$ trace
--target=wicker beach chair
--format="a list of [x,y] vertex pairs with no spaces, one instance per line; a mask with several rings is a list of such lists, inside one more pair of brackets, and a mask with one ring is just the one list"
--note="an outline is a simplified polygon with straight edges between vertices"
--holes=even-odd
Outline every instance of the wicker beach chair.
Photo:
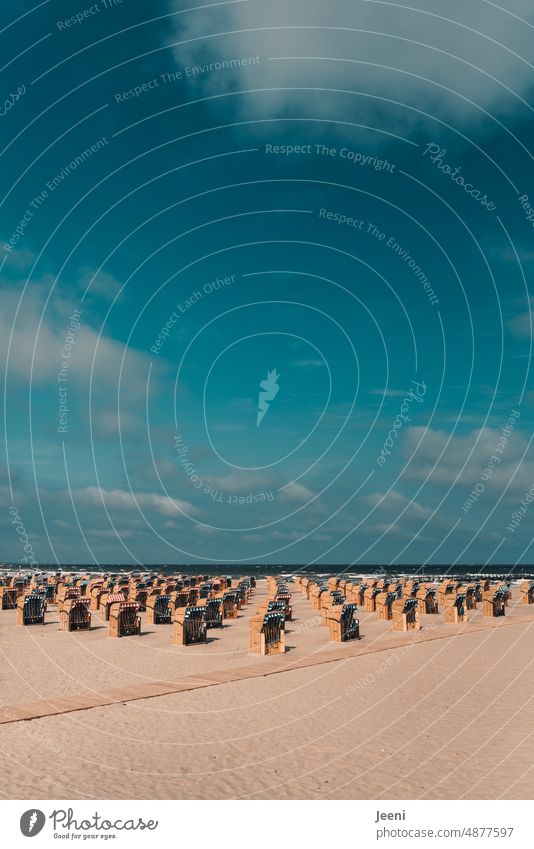
[[207,598],[203,605],[205,613],[205,619],[207,629],[214,628],[223,628],[223,623],[222,598]]
[[419,591],[420,587],[419,581],[415,580],[407,580],[402,589],[402,593],[403,597],[408,598],[412,597],[417,597],[417,592]]
[[198,600],[208,599],[212,593],[213,587],[213,583],[203,583],[199,588]]
[[232,591],[228,591],[223,594],[222,601],[222,611],[224,619],[238,619],[239,603],[239,598],[238,593]]
[[444,579],[438,587],[438,604],[443,606],[446,602],[446,597],[453,594],[455,589],[455,582],[450,579]]
[[169,595],[151,594],[146,598],[146,623],[155,625],[168,624],[172,623],[172,610],[170,604],[171,598]]
[[497,586],[484,591],[483,596],[483,615],[487,617],[496,617],[505,616],[506,602],[506,590],[501,586]]
[[186,588],[174,591],[169,594],[170,599],[169,604],[171,608],[171,612],[179,608],[185,608],[188,606],[189,598],[189,590]]
[[417,609],[418,605],[418,600],[413,598],[405,599],[401,598],[393,601],[392,608],[392,616],[393,630],[402,631],[419,630],[421,626]]
[[353,603],[346,603],[331,607],[328,614],[327,623],[329,630],[329,640],[334,641],[348,641],[354,639],[360,639],[359,620],[356,616],[357,610],[357,605]]
[[527,581],[522,582],[520,586],[520,592],[521,604],[534,604],[534,581]]
[[24,626],[36,624],[44,624],[45,620],[46,606],[46,601],[43,595],[35,593],[18,596],[17,602],[17,625],[22,625]]
[[103,593],[100,599],[99,611],[103,617],[105,621],[110,621],[110,616],[111,606],[114,604],[127,601],[123,593]]
[[172,643],[185,646],[207,643],[207,627],[205,617],[205,606],[193,606],[195,607],[180,608],[176,610],[173,616],[173,623],[174,627]]
[[139,635],[141,632],[141,620],[138,614],[139,609],[136,602],[123,600],[111,602],[109,612],[109,637],[123,637]]
[[[378,620],[384,621],[388,621],[392,619],[392,608],[393,602],[397,600],[397,593],[386,591],[384,592],[380,592],[376,597],[376,604],[375,609]],[[407,597],[411,599],[411,596]]]
[[439,608],[437,597],[437,589],[434,587],[420,587],[417,591],[416,596],[418,603],[418,610],[419,614],[438,614]]
[[444,608],[444,621],[449,624],[455,624],[466,623],[468,620],[466,598],[465,593],[454,593],[451,603],[447,603]]
[[59,612],[60,620],[60,629],[65,631],[90,630],[91,625],[90,598],[86,597],[70,598],[64,601]]
[[366,612],[376,612],[376,600],[377,596],[383,592],[383,588],[368,586],[364,591],[363,605]]
[[17,600],[19,596],[17,588],[9,586],[2,586],[0,589],[0,610],[17,609]]
[[279,612],[271,612],[264,615],[258,615],[254,616],[250,619],[249,632],[249,644],[250,652],[265,655],[277,654],[285,652],[285,617],[283,613]]

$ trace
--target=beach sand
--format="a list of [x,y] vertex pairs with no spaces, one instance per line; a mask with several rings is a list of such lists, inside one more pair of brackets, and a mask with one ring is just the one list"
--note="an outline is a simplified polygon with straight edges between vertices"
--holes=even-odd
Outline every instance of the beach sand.
[[517,587],[504,619],[484,619],[480,607],[463,626],[444,625],[443,616],[421,616],[422,631],[405,634],[391,631],[391,623],[377,621],[374,614],[360,613],[361,641],[342,644],[329,642],[320,615],[300,593],[293,593],[294,621],[287,624],[286,655],[265,657],[248,654],[248,620],[267,593],[263,580],[248,607],[222,630],[209,631],[209,645],[182,648],[171,644],[172,626],[144,626],[141,637],[111,639],[98,613],[93,613],[93,631],[71,634],[59,631],[56,608],[49,608],[46,626],[16,627],[14,611],[0,611],[0,794],[5,798],[53,799],[176,798],[330,798],[379,799],[534,798],[534,605],[520,606]]

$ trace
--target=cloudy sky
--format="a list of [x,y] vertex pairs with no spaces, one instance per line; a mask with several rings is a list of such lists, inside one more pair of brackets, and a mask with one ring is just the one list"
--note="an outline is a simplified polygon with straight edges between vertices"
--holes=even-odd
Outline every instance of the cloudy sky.
[[0,121],[0,350],[3,366],[2,557],[5,562],[80,563],[531,563],[534,479],[531,357],[534,238],[532,4],[524,0],[458,2],[361,0],[237,0],[199,5],[169,0],[80,2],[12,0],[0,12],[2,51]]

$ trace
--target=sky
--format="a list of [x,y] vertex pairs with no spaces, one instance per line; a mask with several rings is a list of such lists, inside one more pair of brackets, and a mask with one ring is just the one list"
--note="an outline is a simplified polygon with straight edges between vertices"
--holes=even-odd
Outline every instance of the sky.
[[455,2],[362,0],[185,3],[175,0],[78,2],[11,0],[0,9],[2,49],[0,112],[0,353],[3,368],[2,559],[5,563],[154,564],[441,564],[532,563],[534,468],[531,372],[534,240],[532,5],[525,0]]

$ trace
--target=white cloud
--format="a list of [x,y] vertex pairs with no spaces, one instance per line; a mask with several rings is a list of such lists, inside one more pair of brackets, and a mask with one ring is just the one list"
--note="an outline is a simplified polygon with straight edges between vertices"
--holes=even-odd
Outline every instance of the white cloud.
[[[487,490],[501,491],[511,481],[508,491],[511,496],[529,488],[534,480],[534,463],[531,450],[523,457],[528,441],[516,425],[508,437],[502,452],[496,451],[503,437],[501,429],[487,427],[470,431],[466,434],[451,436],[449,432],[420,427],[407,428],[404,445],[405,450],[410,456],[415,449],[415,454],[404,474],[408,479],[423,480],[443,485],[455,484],[470,489],[479,482],[492,456],[498,457],[495,467],[483,482]],[[503,428],[508,416],[503,416]]]
[[73,330],[74,342],[70,343],[69,372],[70,389],[87,391],[93,362],[93,390],[117,390],[120,379],[122,396],[144,398],[146,377],[151,360],[148,355],[112,338],[104,332],[100,335],[88,323],[89,319],[79,301],[73,298],[68,302],[59,290],[45,307],[46,295],[55,282],[53,275],[47,275],[28,286],[19,304],[23,281],[13,284],[0,280],[5,288],[0,294],[0,361],[5,368],[9,341],[11,337],[8,370],[8,375],[27,382],[31,379],[33,384],[44,384],[55,378],[61,367],[70,318],[75,308],[81,309],[80,327]]
[[297,502],[310,500],[314,497],[314,493],[302,484],[296,483],[290,483],[282,489],[281,498],[288,501],[297,501]]
[[109,490],[93,486],[73,490],[75,502],[87,505],[99,505],[103,502],[108,510],[131,511],[150,509],[165,516],[194,515],[200,512],[190,502],[161,495],[156,493],[134,492],[118,489]]
[[[239,103],[247,118],[305,115],[319,115],[363,122],[372,115],[389,116],[384,128],[393,130],[393,123],[405,125],[419,119],[378,99],[390,98],[454,121],[481,115],[447,89],[456,91],[488,110],[510,110],[521,104],[504,86],[524,95],[532,79],[530,66],[519,58],[531,56],[532,30],[513,15],[534,20],[532,0],[510,0],[506,5],[510,14],[483,0],[444,5],[442,0],[424,0],[419,12],[415,7],[417,0],[408,4],[335,0],[323,4],[313,0],[251,0],[247,2],[218,6],[173,18],[173,42],[192,41],[175,46],[175,59],[180,68],[233,58],[261,56],[261,64],[205,73],[195,78],[206,96],[223,94],[230,89],[274,88],[274,92],[234,98],[222,97],[221,107],[227,110],[230,103]],[[293,87],[318,87],[362,91],[378,98],[341,96],[288,90]],[[307,58],[269,61],[269,57],[318,57],[319,61]],[[182,2],[172,0],[171,8],[182,11]],[[327,61],[331,58],[357,60],[352,62]]]

